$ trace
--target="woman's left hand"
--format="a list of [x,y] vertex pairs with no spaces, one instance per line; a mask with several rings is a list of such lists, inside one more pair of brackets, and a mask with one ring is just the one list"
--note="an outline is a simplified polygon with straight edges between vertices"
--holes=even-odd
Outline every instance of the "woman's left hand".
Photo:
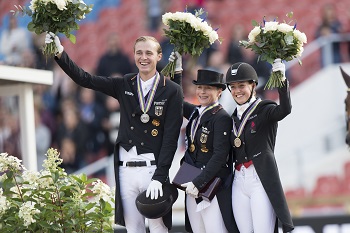
[[197,198],[199,193],[199,191],[196,187],[192,182],[188,182],[181,185],[181,186],[186,188],[186,194],[187,194],[195,198]]

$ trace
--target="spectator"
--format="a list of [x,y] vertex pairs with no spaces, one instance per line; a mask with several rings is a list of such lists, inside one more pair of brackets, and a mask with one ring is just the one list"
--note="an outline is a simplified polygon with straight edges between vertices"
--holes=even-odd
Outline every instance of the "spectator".
[[237,62],[244,61],[246,60],[244,56],[244,48],[240,46],[239,45],[239,41],[244,40],[246,39],[247,35],[244,26],[241,24],[234,24],[231,30],[231,33],[228,48],[226,61],[231,64],[233,64]]
[[76,152],[74,157],[70,157],[67,161],[63,159],[62,167],[66,169],[69,173],[73,172],[78,169],[79,169],[84,165],[85,157],[87,151],[87,147],[86,143],[89,136],[89,132],[84,122],[80,120],[79,114],[75,106],[70,107],[66,106],[64,107],[62,116],[63,118],[58,128],[57,135],[57,141],[56,141],[58,149],[61,151],[65,146],[64,141],[65,138],[70,138],[74,143],[76,148]]
[[17,22],[16,16],[10,15],[9,20],[9,24],[8,29],[3,30],[0,40],[0,53],[2,53],[4,57],[4,63],[8,65],[19,66],[24,63],[22,55],[23,52],[31,48],[31,43],[28,30],[24,28],[18,27]]
[[[342,26],[340,21],[338,20],[336,10],[334,5],[330,3],[323,6],[321,14],[321,22],[316,31],[316,38],[322,37],[326,37],[331,35],[341,33],[341,28]],[[340,42],[333,42],[332,45],[332,51],[333,55],[332,58],[331,63],[338,63],[342,62],[340,50]],[[322,66],[326,65],[324,60],[326,60],[324,56],[328,56],[325,53],[325,47],[323,47],[321,53],[322,54],[321,59],[322,59],[321,64]]]
[[129,58],[122,50],[120,46],[119,40],[119,36],[115,33],[111,33],[107,38],[107,51],[100,57],[96,71],[96,75],[103,76],[120,76],[132,72],[133,68],[130,62]]
[[105,115],[102,120],[102,126],[105,136],[106,140],[105,141],[105,146],[104,146],[108,155],[112,155],[113,153],[115,140],[116,139],[119,131],[120,119],[120,107],[119,102],[115,99],[113,97],[107,96],[105,102],[105,106],[106,110]]
[[102,120],[105,113],[104,107],[98,104],[95,98],[95,93],[92,89],[81,88],[80,90],[79,101],[78,106],[80,114],[80,118],[85,124],[88,128],[89,132],[92,132],[88,135],[90,136],[88,140],[87,145],[88,146],[87,150],[93,155],[97,154],[100,150],[105,140],[104,134],[102,130]]

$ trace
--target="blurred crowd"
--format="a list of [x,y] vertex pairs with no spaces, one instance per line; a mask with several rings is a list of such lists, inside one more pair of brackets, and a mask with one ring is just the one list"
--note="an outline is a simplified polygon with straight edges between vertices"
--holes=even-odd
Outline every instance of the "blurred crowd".
[[[43,56],[42,51],[45,34],[39,35],[30,32],[25,28],[18,26],[16,17],[10,16],[9,24],[2,31],[0,41],[0,64],[49,70],[53,71],[54,77],[54,82],[52,86],[42,85],[34,85],[34,106],[38,164],[40,169],[46,150],[50,147],[57,148],[64,160],[63,165],[68,172],[72,172],[98,159],[112,154],[119,127],[119,104],[117,100],[83,88],[79,88],[56,64],[52,58]],[[238,45],[240,40],[246,40],[249,32],[243,25],[235,24],[232,28],[228,46],[226,51],[222,51],[218,44],[214,44],[209,48],[197,59],[187,56],[182,57],[184,61],[183,84],[185,97],[187,101],[195,103],[195,85],[192,85],[192,80],[196,78],[197,70],[202,68],[214,70],[225,74],[230,65],[239,61],[247,62],[255,68],[259,77],[258,95],[264,98],[264,88],[271,71],[270,64],[261,61],[257,62],[257,57],[252,51],[244,49]],[[0,152],[6,152],[21,159],[18,99],[15,95],[8,97],[0,97]],[[89,67],[89,72],[104,76],[121,76],[136,70],[132,57],[126,55],[119,43],[122,33],[112,32],[106,38],[107,49],[94,67]],[[325,36],[332,33],[350,32],[350,29],[343,28],[334,11],[334,5],[326,5],[322,14],[322,23],[316,31],[314,37]],[[161,32],[162,27],[160,18],[164,11],[163,1],[148,0],[148,10],[149,31]],[[163,51],[163,58],[158,67],[159,71],[164,67],[173,48],[168,39],[160,34],[159,38]],[[235,107],[230,94],[227,90],[219,100],[229,113],[232,113]],[[340,43],[333,43],[334,55],[333,63],[342,62],[340,51]],[[180,146],[184,146],[183,133],[178,142]],[[189,11],[194,10],[201,5],[188,6]]]

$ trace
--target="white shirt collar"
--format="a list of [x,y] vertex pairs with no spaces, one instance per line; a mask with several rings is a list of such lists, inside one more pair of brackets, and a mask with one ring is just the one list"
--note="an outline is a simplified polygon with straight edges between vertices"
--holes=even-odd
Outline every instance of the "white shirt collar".
[[237,116],[240,120],[243,114],[246,110],[256,99],[255,95],[254,97],[253,95],[249,102],[246,103],[242,105],[237,105]]
[[156,75],[153,76],[153,77],[146,81],[144,81],[139,77],[141,81],[141,85],[142,91],[144,98],[147,95],[150,90],[155,79]]

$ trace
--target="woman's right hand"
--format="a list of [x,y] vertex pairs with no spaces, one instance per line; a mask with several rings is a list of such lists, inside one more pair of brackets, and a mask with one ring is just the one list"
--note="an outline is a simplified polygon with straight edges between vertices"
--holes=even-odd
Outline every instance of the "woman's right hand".
[[179,72],[183,71],[182,66],[182,57],[180,53],[176,52],[172,52],[169,57],[169,62],[174,62],[175,60],[175,72]]

